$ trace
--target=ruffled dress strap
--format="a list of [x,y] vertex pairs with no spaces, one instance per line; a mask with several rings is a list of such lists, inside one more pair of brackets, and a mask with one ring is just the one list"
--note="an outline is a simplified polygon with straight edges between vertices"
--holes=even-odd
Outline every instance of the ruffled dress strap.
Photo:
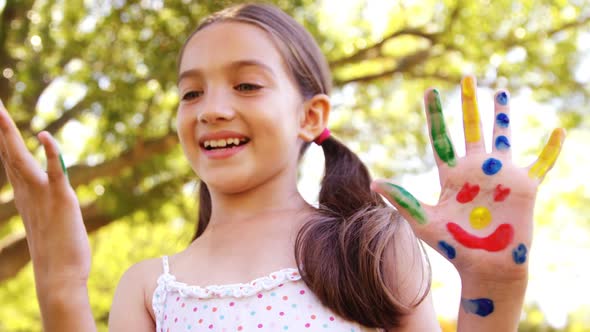
[[157,326],[160,326],[163,320],[164,313],[165,309],[166,297],[168,292],[169,284],[175,280],[174,276],[170,274],[169,267],[168,256],[163,256],[162,261],[163,273],[159,277],[157,281],[157,286],[154,292],[152,299],[152,307],[155,315]]
[[165,274],[169,274],[169,267],[168,256],[163,256],[162,259],[163,269],[163,273]]

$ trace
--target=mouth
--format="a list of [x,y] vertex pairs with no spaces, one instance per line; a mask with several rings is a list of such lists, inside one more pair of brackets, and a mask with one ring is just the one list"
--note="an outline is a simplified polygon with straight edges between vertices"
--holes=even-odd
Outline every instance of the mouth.
[[251,139],[244,137],[235,137],[233,138],[215,139],[205,140],[200,143],[201,148],[208,151],[228,149],[234,149],[249,143]]

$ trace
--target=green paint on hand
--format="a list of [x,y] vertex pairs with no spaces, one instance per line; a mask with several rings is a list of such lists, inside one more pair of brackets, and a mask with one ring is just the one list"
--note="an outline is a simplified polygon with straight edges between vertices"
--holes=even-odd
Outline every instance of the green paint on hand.
[[418,223],[423,225],[427,223],[426,215],[419,202],[415,197],[403,188],[394,184],[387,183],[391,188],[388,193],[391,197],[396,202],[408,212]]
[[440,98],[439,94],[437,90],[432,90],[428,100],[428,106],[430,122],[432,142],[438,157],[450,167],[454,167],[456,164],[455,154],[453,146],[450,139],[447,134],[442,109]]
[[65,174],[67,178],[68,175],[67,169],[66,167],[62,156],[60,152],[59,157],[60,163],[64,174]]

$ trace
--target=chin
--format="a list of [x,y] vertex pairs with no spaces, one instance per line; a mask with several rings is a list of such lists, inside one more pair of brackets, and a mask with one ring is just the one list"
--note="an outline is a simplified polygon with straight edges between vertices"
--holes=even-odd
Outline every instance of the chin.
[[226,173],[224,174],[209,174],[201,178],[207,185],[210,191],[214,191],[225,194],[238,194],[242,192],[246,191],[252,187],[251,181],[252,177],[238,174],[229,175]]

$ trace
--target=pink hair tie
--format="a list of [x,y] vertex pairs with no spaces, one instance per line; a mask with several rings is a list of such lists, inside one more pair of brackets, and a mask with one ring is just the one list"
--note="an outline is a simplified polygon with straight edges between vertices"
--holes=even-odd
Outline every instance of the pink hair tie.
[[322,132],[314,141],[317,145],[321,145],[326,139],[330,137],[331,133],[329,129],[327,128],[325,128]]

